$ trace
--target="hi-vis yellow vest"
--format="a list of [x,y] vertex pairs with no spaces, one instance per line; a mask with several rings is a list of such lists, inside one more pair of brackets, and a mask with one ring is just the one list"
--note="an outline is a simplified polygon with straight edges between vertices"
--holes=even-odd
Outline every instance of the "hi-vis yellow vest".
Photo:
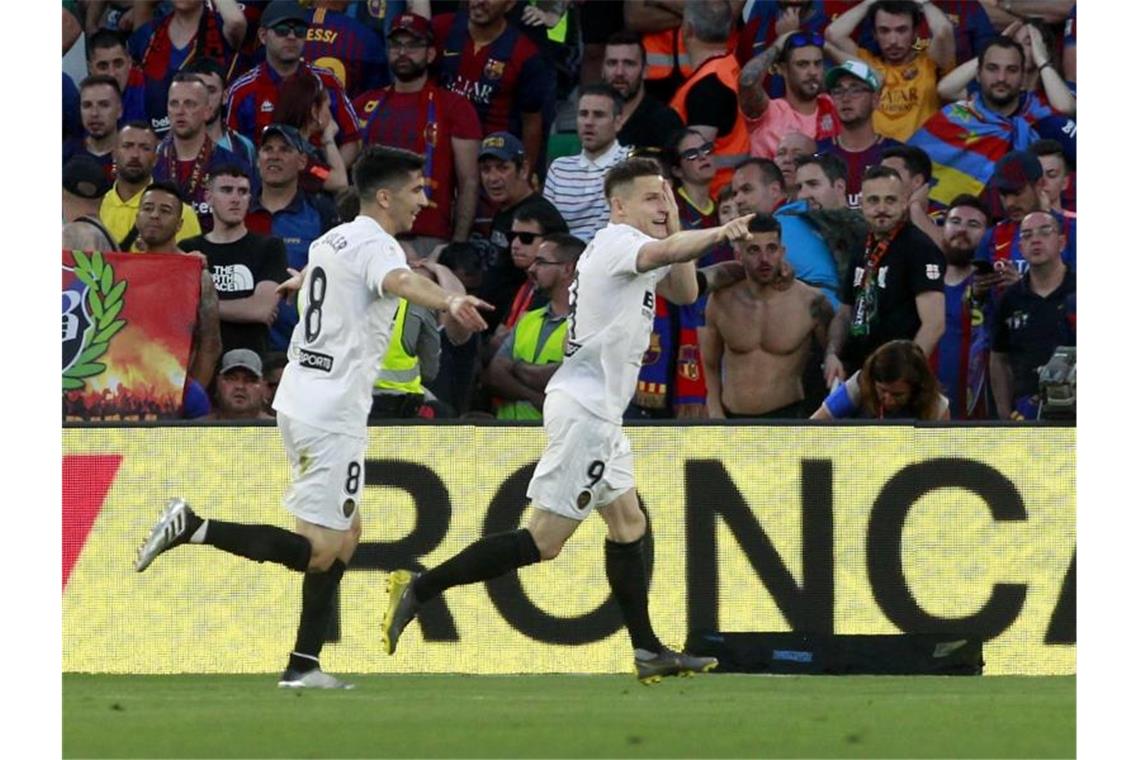
[[378,378],[374,384],[374,388],[388,393],[399,394],[397,393],[423,395],[418,356],[407,354],[403,346],[402,339],[408,308],[407,299],[400,299],[394,320],[392,332],[386,353],[381,363],[381,370]]
[[[512,357],[516,360],[539,365],[562,362],[564,340],[568,327],[568,321],[564,320],[550,334],[542,346],[537,345],[548,308],[544,307],[526,312],[516,325]],[[542,420],[542,411],[526,400],[513,400],[505,403],[499,407],[496,415],[498,419],[519,420]]]

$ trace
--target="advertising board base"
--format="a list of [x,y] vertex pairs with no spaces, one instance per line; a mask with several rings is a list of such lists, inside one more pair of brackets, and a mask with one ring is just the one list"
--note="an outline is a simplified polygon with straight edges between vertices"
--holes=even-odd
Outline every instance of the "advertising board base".
[[796,675],[981,675],[983,670],[982,643],[978,637],[948,634],[842,635],[792,633],[694,631],[687,638],[685,650],[696,655],[718,657],[720,664],[715,673],[758,673]]

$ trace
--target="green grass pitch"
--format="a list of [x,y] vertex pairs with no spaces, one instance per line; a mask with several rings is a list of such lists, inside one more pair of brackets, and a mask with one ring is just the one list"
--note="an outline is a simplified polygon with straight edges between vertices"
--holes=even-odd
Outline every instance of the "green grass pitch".
[[69,674],[63,676],[63,757],[813,757],[1074,757],[1076,752],[1076,689],[1074,677],[781,677],[706,675],[644,687],[631,676],[463,676],[459,675],[357,676],[355,691],[320,692],[277,689],[273,675],[110,676]]

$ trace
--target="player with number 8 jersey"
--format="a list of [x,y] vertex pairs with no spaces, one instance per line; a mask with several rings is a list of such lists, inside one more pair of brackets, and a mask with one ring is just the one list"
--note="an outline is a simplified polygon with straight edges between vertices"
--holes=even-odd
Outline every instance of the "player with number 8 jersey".
[[608,527],[604,553],[606,576],[625,623],[633,649],[634,672],[643,683],[654,683],[665,677],[712,670],[718,661],[667,648],[658,638],[648,616],[648,583],[644,547],[647,519],[635,492],[632,449],[621,427],[622,413],[633,397],[643,355],[649,343],[657,293],[676,303],[692,303],[699,297],[701,282],[693,262],[717,244],[747,238],[752,214],[711,229],[682,231],[673,194],[654,160],[638,158],[617,163],[606,175],[603,189],[610,208],[610,223],[598,232],[579,259],[572,289],[571,312],[564,360],[547,385],[542,418],[548,441],[527,491],[534,508],[526,529],[483,537],[442,564],[421,574],[398,570],[389,577],[389,603],[382,630],[385,650],[393,654],[400,635],[422,604],[451,587],[488,580],[521,567],[554,558],[581,523],[595,508]]
[[448,292],[428,279],[412,273],[393,235],[410,230],[417,213],[426,206],[421,155],[380,146],[369,146],[352,169],[362,211],[356,219],[329,231],[310,246],[308,268],[277,288],[280,293],[300,288],[300,320],[293,331],[285,369],[274,400],[278,423],[294,479],[285,499],[285,508],[295,516],[295,532],[268,525],[248,525],[201,518],[181,498],[171,499],[139,552],[134,568],[141,573],[162,552],[184,544],[206,544],[258,562],[271,561],[305,574],[297,639],[278,686],[294,688],[348,688],[347,684],[320,670],[319,657],[332,613],[334,594],[361,536],[360,500],[363,494],[367,420],[373,385],[390,338],[393,320],[400,298],[444,312],[442,322],[450,331],[486,329],[478,310],[492,308],[475,297]]

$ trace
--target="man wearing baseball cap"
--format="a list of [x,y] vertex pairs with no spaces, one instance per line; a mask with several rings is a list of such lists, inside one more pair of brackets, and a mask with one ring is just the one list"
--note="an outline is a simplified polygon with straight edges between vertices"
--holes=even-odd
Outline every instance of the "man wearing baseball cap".
[[438,247],[450,241],[467,241],[474,220],[479,184],[477,154],[482,131],[474,107],[463,98],[439,85],[428,71],[436,56],[431,22],[415,13],[402,13],[394,18],[387,39],[387,64],[394,80],[391,85],[366,92],[356,99],[354,104],[361,119],[361,130],[366,145],[381,144],[412,151],[425,156],[425,193],[430,204],[418,214],[409,236],[401,238],[419,258],[428,257]]
[[206,418],[210,420],[236,420],[273,419],[264,409],[264,400],[265,388],[262,382],[263,371],[261,359],[256,352],[249,349],[234,349],[227,352],[222,356],[216,379],[216,405],[213,410]]
[[[937,89],[939,74],[949,72],[956,64],[954,27],[943,11],[928,0],[908,2],[897,0],[864,0],[834,19],[824,32],[827,41],[850,57],[859,59],[883,73],[883,94],[874,115],[875,130],[899,141],[907,141],[930,116],[938,112],[942,105]],[[865,19],[870,20],[878,53],[860,47],[855,39],[856,32]],[[929,45],[918,47],[918,27],[924,18],[930,31]]]
[[116,241],[100,220],[99,213],[103,195],[112,187],[97,159],[85,154],[79,154],[71,158],[63,167],[62,187],[63,231],[63,246],[70,249],[108,251],[117,250]]
[[331,115],[339,127],[336,141],[345,166],[350,166],[361,148],[357,116],[336,74],[329,69],[315,66],[302,57],[308,30],[308,12],[295,0],[273,0],[262,14],[257,35],[265,50],[265,60],[234,81],[229,92],[229,107],[226,117],[227,127],[244,135],[259,144],[265,127],[276,121],[275,114],[283,81],[304,67],[321,81],[329,95]]
[[862,178],[867,167],[880,164],[885,150],[900,145],[898,141],[880,134],[875,130],[873,116],[879,104],[882,81],[877,72],[864,61],[849,60],[828,71],[824,79],[824,84],[836,108],[839,131],[834,137],[818,141],[818,152],[835,156],[843,161],[847,168],[846,182],[847,206],[852,209],[860,208]]
[[[246,221],[249,230],[260,235],[271,235],[282,239],[285,243],[288,267],[301,271],[307,265],[310,244],[339,222],[334,203],[325,194],[305,192],[299,185],[299,177],[306,164],[305,142],[296,129],[288,125],[274,123],[267,126],[259,136],[258,171],[261,178],[261,192],[252,199]],[[272,350],[285,350],[298,318],[296,304],[282,301],[279,305],[276,319],[270,327],[269,345]]]
[[1047,212],[1054,216],[1060,233],[1066,241],[1060,257],[1069,270],[1076,270],[1076,219],[1052,209],[1045,187],[1043,168],[1037,156],[1028,150],[1009,152],[997,163],[989,185],[998,196],[1006,218],[990,229],[979,243],[978,256],[994,263],[997,270],[1003,274],[1001,288],[1008,287],[1027,271],[1029,266],[1022,253],[1020,228],[1023,220],[1033,212]]

